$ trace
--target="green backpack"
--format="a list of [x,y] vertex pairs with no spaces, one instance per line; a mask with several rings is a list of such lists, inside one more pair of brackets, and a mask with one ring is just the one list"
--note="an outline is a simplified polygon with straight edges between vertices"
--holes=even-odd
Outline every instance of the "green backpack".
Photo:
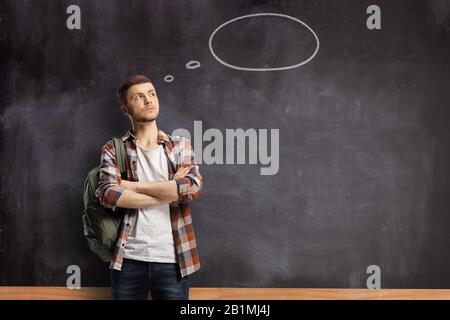
[[[84,230],[84,234],[90,249],[100,257],[104,262],[110,262],[118,234],[118,230],[124,216],[122,209],[114,211],[101,205],[95,194],[98,185],[100,165],[89,171],[84,184],[84,209],[82,218]],[[125,164],[126,154],[123,142],[117,138],[113,138],[117,161],[119,165],[122,179],[126,179],[126,166]]]

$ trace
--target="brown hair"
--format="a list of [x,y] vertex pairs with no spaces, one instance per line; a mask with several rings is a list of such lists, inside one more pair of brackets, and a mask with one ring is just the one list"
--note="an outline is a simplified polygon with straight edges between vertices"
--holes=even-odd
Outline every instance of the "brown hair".
[[143,75],[136,74],[127,78],[127,80],[123,83],[118,91],[118,96],[120,104],[121,105],[126,105],[127,103],[127,93],[129,88],[134,85],[148,82],[152,83],[152,82],[147,76]]

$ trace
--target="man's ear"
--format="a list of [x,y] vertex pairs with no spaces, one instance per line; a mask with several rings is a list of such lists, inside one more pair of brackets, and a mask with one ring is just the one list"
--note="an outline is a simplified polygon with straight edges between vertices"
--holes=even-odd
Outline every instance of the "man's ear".
[[121,106],[120,108],[123,114],[128,117],[130,116],[128,109],[125,105],[121,105]]

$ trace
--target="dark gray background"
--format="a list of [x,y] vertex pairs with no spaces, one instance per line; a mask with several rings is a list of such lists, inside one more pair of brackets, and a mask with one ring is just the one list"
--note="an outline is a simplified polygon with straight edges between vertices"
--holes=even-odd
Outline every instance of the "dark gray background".
[[[329,1],[95,1],[2,1],[0,15],[1,75],[1,111],[0,276],[2,285],[44,285],[65,286],[67,265],[78,264],[82,271],[82,286],[109,286],[109,270],[88,248],[82,233],[82,188],[87,171],[99,163],[101,147],[110,136],[122,136],[131,125],[120,112],[115,93],[120,83],[131,73],[146,73],[156,82],[161,109],[158,126],[169,134],[178,127],[192,130],[194,119],[203,121],[203,129],[250,128],[280,128],[280,168],[277,176],[259,176],[260,165],[201,165],[204,182],[204,197],[191,205],[202,269],[191,277],[191,286],[222,287],[366,287],[366,267],[373,264],[381,267],[381,286],[385,288],[450,288],[449,124],[450,42],[449,1]],[[228,20],[245,14],[277,11],[308,22],[320,38],[320,51],[311,62],[297,69],[275,72],[247,72],[230,69],[218,63],[208,51],[208,38],[215,28]],[[248,19],[229,26],[216,38],[215,49],[225,58],[238,64],[257,67],[290,65],[308,57],[314,48],[313,37],[297,24],[280,18]],[[381,6],[382,30],[371,31],[366,28],[366,7],[372,3]],[[79,4],[82,11],[82,30],[72,32],[65,27],[69,4]],[[184,67],[189,60],[201,61],[201,67],[191,71]],[[167,73],[176,77],[172,84],[162,81]]]

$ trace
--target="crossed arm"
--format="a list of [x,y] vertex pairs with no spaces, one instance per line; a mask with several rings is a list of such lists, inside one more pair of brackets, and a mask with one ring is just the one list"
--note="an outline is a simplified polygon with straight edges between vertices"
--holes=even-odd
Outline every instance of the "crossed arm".
[[116,203],[116,206],[126,208],[140,208],[167,203],[175,202],[179,200],[177,184],[175,179],[183,177],[188,174],[188,168],[181,167],[176,173],[173,180],[167,181],[148,181],[136,182],[125,180],[121,180],[120,186],[126,189],[124,191]]
[[172,180],[168,181],[146,181],[138,182],[122,180],[120,176],[120,171],[116,162],[115,151],[112,143],[107,143],[102,149],[102,153],[99,177],[99,183],[96,194],[101,204],[116,211],[116,207],[127,208],[142,208],[175,202],[185,202],[193,200],[201,196],[202,180],[198,167],[193,161],[194,157],[190,143],[184,138],[180,143],[182,157],[180,165]]

